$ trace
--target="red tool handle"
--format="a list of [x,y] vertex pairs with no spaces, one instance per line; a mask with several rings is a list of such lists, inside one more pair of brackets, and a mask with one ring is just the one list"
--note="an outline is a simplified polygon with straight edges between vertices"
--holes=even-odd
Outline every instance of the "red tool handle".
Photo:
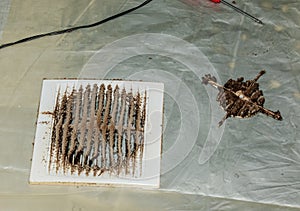
[[221,3],[221,0],[209,0],[215,3]]

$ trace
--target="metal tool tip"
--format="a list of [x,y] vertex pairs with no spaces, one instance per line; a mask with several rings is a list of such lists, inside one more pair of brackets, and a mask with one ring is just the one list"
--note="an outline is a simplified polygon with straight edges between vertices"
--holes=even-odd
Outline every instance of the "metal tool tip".
[[256,20],[256,22],[262,25],[264,25],[264,23],[260,20]]

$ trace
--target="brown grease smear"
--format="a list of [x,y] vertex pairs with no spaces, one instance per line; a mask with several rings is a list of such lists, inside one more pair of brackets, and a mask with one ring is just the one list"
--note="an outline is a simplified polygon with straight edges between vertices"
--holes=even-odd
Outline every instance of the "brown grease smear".
[[99,86],[95,83],[91,89],[90,85],[84,88],[81,86],[77,91],[74,87],[71,93],[66,90],[59,90],[56,101],[55,111],[42,113],[53,115],[53,122],[51,144],[51,150],[49,166],[49,171],[61,171],[66,173],[70,170],[72,174],[76,173],[79,175],[84,171],[88,176],[92,170],[94,176],[99,176],[106,172],[116,175],[125,174],[136,175],[137,171],[141,174],[143,153],[144,149],[144,131],[146,115],[146,92],[133,94],[131,91],[127,93],[125,89],[121,89],[117,86],[113,88],[110,84],[106,87],[103,83]]

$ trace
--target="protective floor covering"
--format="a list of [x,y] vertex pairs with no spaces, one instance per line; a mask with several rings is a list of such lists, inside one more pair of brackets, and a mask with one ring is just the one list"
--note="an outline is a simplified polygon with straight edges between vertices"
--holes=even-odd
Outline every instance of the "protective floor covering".
[[[266,24],[262,26],[222,5],[217,5],[205,0],[154,0],[148,6],[121,18],[98,27],[58,36],[45,38],[28,43],[0,50],[1,77],[0,82],[0,202],[2,210],[80,210],[96,208],[115,210],[283,210],[296,210],[300,208],[300,136],[299,132],[300,114],[300,60],[300,2],[296,0],[271,0],[235,1],[237,6],[262,20]],[[163,151],[161,165],[161,189],[153,191],[120,188],[57,186],[33,186],[28,184],[37,112],[43,78],[78,78],[145,80],[165,83]],[[141,0],[116,0],[86,1],[66,0],[40,1],[27,0],[23,1],[0,1],[0,44],[35,34],[93,22],[137,5]],[[201,85],[201,77],[207,73],[214,75],[221,84],[229,79],[244,76],[246,80],[253,78],[263,68],[267,72],[260,80],[260,89],[264,90],[265,107],[282,112],[283,122],[261,115],[248,119],[230,119],[219,129],[217,124],[224,114],[215,101],[217,90]]]

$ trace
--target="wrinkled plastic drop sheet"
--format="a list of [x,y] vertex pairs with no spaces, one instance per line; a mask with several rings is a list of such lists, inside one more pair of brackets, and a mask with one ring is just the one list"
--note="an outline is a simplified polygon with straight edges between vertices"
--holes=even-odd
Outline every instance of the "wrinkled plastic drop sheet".
[[[0,156],[0,200],[1,208],[11,209],[76,210],[101,207],[119,210],[149,209],[188,210],[293,210],[300,207],[300,137],[299,132],[300,114],[300,64],[299,60],[300,48],[300,2],[296,0],[285,1],[257,0],[249,2],[236,0],[237,6],[262,20],[266,24],[262,26],[222,5],[202,0],[192,0],[172,1],[156,1],[133,13],[98,27],[59,36],[45,38],[28,43],[0,50],[1,81]],[[32,186],[28,184],[37,111],[43,78],[83,78],[139,80],[165,83],[164,104],[164,124],[161,166],[161,189],[149,191],[137,189],[97,187]],[[134,6],[143,1],[104,0],[100,1],[80,2],[74,0],[39,2],[30,0],[19,2],[6,0],[0,2],[0,43],[10,42],[34,34],[93,22]],[[246,79],[252,79],[263,68],[267,73],[259,80],[266,99],[265,106],[273,110],[280,110],[284,120],[278,121],[260,114],[250,119],[230,119],[221,127],[217,127],[224,114],[216,101],[217,89],[201,84],[201,77],[208,73],[214,75],[220,83],[242,76]]]

